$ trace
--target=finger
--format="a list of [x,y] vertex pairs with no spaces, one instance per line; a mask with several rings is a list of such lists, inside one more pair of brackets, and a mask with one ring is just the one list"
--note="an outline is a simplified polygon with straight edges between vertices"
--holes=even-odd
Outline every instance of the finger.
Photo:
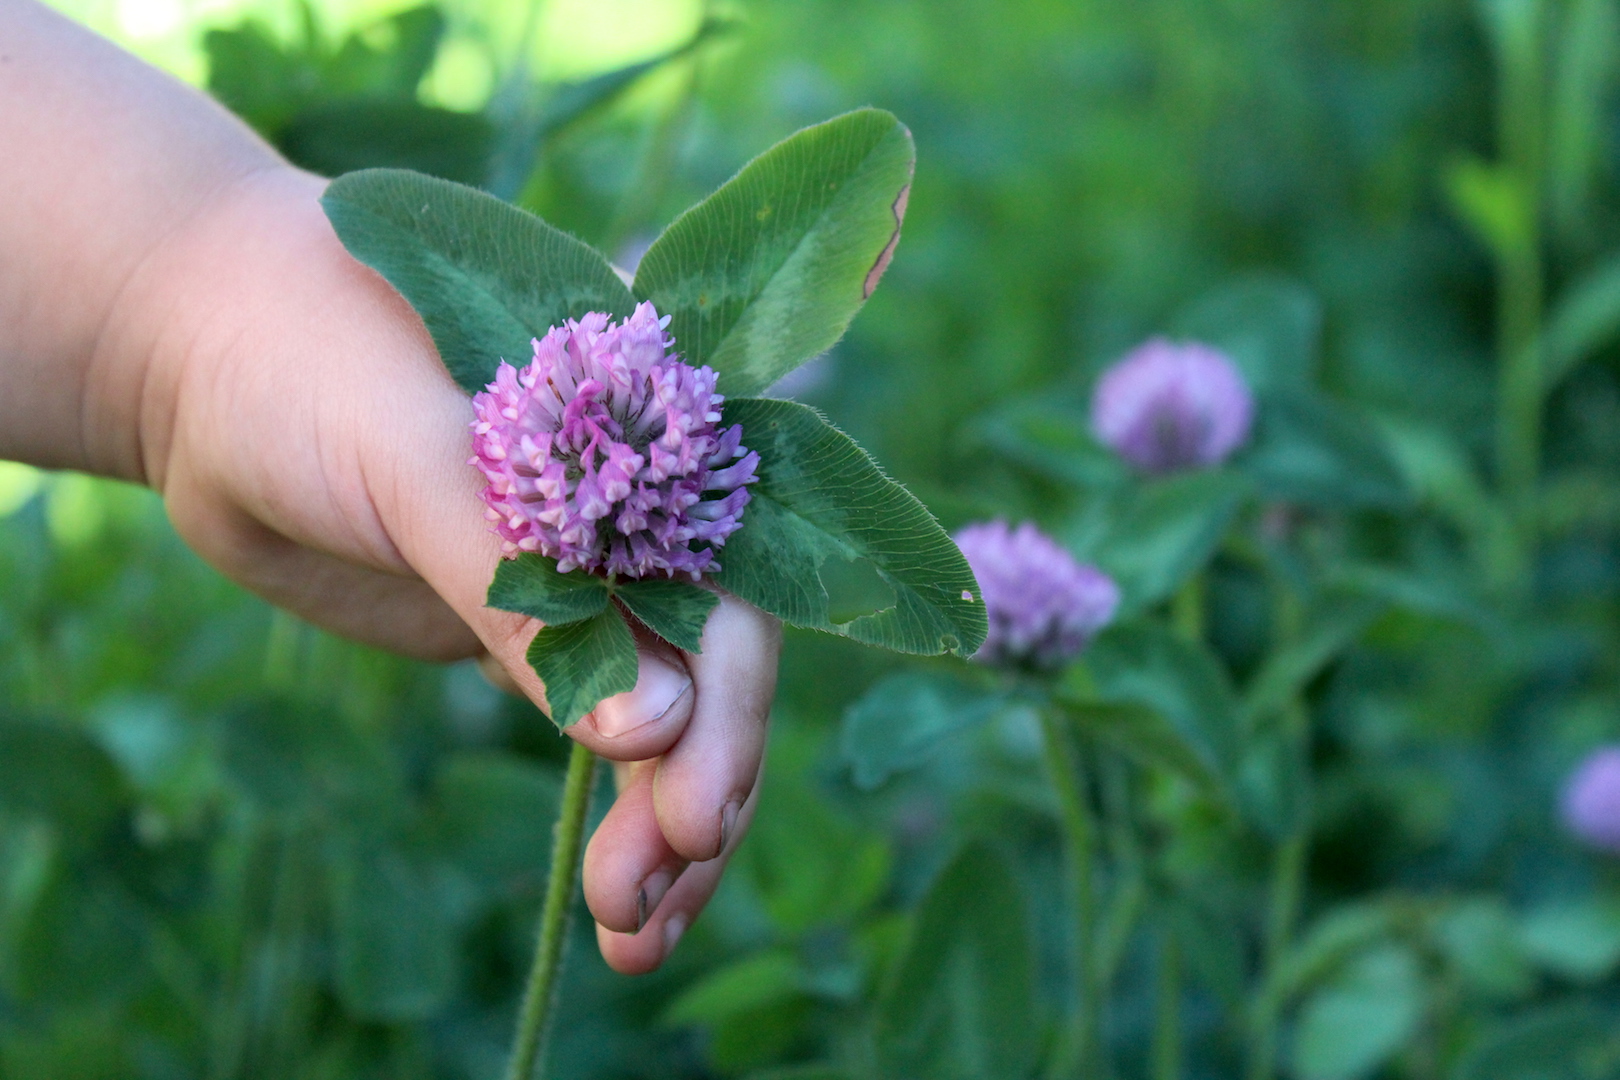
[[753,788],[763,756],[768,715],[774,694],[781,633],[779,621],[737,598],[722,594],[721,603],[712,611],[702,637],[703,652],[686,657],[696,691],[692,715],[682,735],[660,761],[654,783],[654,804],[662,834],[676,851],[693,862],[714,859],[727,843],[742,807]]
[[629,775],[614,804],[593,835],[585,853],[583,874],[585,899],[596,922],[615,931],[635,934],[647,921],[689,863],[669,846],[659,829],[652,803],[652,786],[656,765],[653,761],[626,765]]
[[233,580],[280,607],[339,635],[425,660],[448,662],[479,653],[482,644],[470,628],[426,583],[414,577],[374,569],[292,542],[232,506],[173,499],[168,510],[178,529],[199,553]]
[[670,954],[713,895],[731,857],[745,835],[757,805],[757,783],[741,807],[727,845],[717,858],[689,865],[648,916],[639,932],[629,933],[616,931],[599,923],[596,930],[599,948],[606,963],[618,973],[630,975],[647,973],[659,967]]
[[568,734],[600,756],[615,761],[637,761],[655,758],[669,750],[683,733],[694,710],[694,681],[684,655],[640,626],[634,626],[638,656],[638,682],[632,691],[604,699],[593,711],[569,729]]

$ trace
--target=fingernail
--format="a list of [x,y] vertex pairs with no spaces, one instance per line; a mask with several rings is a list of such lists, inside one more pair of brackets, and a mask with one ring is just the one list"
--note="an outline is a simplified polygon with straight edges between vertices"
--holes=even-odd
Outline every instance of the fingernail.
[[734,800],[727,803],[721,813],[721,835],[720,852],[723,853],[728,847],[740,810],[740,803]]
[[660,869],[649,875],[642,883],[637,895],[637,933],[645,926],[650,915],[655,912],[659,904],[673,882],[675,876],[669,869]]
[[664,938],[664,954],[666,958],[674,949],[686,929],[687,921],[685,914],[677,914],[672,916],[666,921],[663,932]]
[[664,717],[690,690],[692,681],[689,675],[664,661],[642,654],[637,685],[631,691],[611,697],[601,702],[594,712],[595,727],[600,734],[609,738],[618,737]]

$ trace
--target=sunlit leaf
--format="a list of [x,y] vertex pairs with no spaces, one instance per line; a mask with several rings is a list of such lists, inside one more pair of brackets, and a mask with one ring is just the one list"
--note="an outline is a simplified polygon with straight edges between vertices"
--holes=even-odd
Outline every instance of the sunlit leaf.
[[423,319],[448,370],[463,388],[473,393],[492,380],[501,359],[517,364],[529,362],[532,340],[565,320],[596,310],[622,317],[634,310],[630,294],[600,253],[533,216],[472,188],[399,170],[378,169],[349,174],[331,183],[321,201],[340,239],[355,257],[379,272],[407,299]]
[[610,608],[586,620],[542,627],[530,645],[526,658],[544,683],[553,722],[561,729],[573,724],[605,698],[634,689],[639,667],[634,640],[619,611]]
[[605,610],[608,604],[609,588],[605,579],[581,572],[558,573],[554,559],[534,554],[525,554],[511,560],[501,559],[487,593],[486,602],[489,607],[537,618],[549,625],[559,625],[589,618]]
[[915,157],[910,132],[892,114],[876,109],[861,109],[800,131],[759,156],[711,196],[682,214],[649,249],[638,266],[634,292],[673,318],[670,329],[688,362],[714,367],[727,394],[756,394],[796,367],[834,344],[876,286],[898,242]]
[[[813,409],[791,402],[762,399],[732,399],[726,405],[726,421],[742,424],[744,444],[760,454],[759,477],[739,530],[728,541],[720,555],[724,569],[715,579],[723,588],[794,625],[847,635],[859,641],[907,653],[971,655],[985,639],[986,618],[976,583],[959,549],[920,502],[882,472],[852,440],[826,423]],[[835,624],[823,567],[829,560],[868,561],[893,594],[893,605]]]
[[622,582],[614,590],[614,597],[641,622],[665,640],[685,651],[699,654],[703,629],[710,614],[720,601],[715,592],[681,581],[650,579]]

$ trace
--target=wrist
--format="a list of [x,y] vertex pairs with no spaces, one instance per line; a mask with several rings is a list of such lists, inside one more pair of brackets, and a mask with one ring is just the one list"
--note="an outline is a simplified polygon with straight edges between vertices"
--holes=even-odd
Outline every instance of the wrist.
[[259,297],[243,281],[295,272],[293,267],[263,263],[266,244],[280,248],[307,242],[325,226],[318,201],[326,181],[276,160],[241,172],[216,186],[138,262],[111,308],[85,373],[82,401],[82,469],[164,489],[182,400],[208,381],[210,362],[233,348],[258,315]]

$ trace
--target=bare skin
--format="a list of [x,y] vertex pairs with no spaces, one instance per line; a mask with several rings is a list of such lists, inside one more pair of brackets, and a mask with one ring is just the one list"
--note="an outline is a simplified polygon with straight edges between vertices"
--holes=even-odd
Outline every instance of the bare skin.
[[[344,252],[317,204],[325,181],[292,168],[222,108],[31,0],[0,0],[0,347],[0,457],[145,483],[161,493],[178,533],[219,570],[273,602],[339,634],[428,660],[482,657],[486,671],[544,707],[544,689],[522,656],[539,623],[482,606],[499,554],[476,497],[479,478],[468,466],[470,403],[443,370],[421,320],[383,280]],[[621,795],[587,849],[584,885],[605,960],[626,974],[656,969],[706,903],[752,815],[781,638],[775,619],[725,596],[705,631],[701,656],[644,640],[637,688],[604,702],[568,734],[620,767]]]

